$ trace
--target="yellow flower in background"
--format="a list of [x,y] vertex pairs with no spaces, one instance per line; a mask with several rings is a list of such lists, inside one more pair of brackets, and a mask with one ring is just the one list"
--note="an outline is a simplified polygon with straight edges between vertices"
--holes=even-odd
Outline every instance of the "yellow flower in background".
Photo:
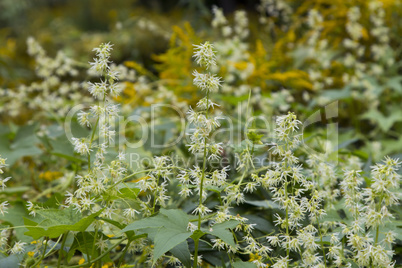
[[39,178],[46,181],[53,181],[63,176],[63,174],[62,172],[54,171],[48,171],[40,173]]

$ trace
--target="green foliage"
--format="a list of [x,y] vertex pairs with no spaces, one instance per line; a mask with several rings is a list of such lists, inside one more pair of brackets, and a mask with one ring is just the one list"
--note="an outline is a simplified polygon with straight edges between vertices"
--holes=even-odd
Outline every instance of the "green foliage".
[[396,204],[402,193],[400,186],[402,147],[402,125],[401,24],[396,23],[402,15],[399,0],[342,1],[323,0],[303,1],[285,0],[253,1],[248,10],[229,11],[210,6],[208,1],[72,1],[34,2],[5,0],[0,7],[0,79],[0,267],[177,267],[277,267],[282,261],[282,267],[399,267],[402,263],[402,208]]
[[189,222],[189,218],[183,211],[174,209],[175,210],[169,210],[161,209],[160,213],[156,216],[140,220],[130,224],[123,229],[122,232],[141,230],[147,234],[147,229],[158,229],[156,230],[151,230],[151,235],[155,245],[155,249],[153,257],[154,262],[167,252],[173,249],[173,254],[179,254],[175,257],[185,260],[188,264],[189,256],[189,251],[183,249],[183,244],[192,234],[187,228]]
[[28,156],[35,156],[40,155],[42,151],[37,147],[39,140],[34,132],[38,125],[33,124],[17,128],[16,132],[8,131],[10,132],[5,131],[0,134],[0,151],[3,155],[7,155],[8,162],[11,166],[18,160],[23,157]]
[[74,231],[81,232],[85,231],[88,227],[102,211],[101,210],[88,216],[84,217],[78,213],[71,207],[64,209],[50,209],[42,210],[38,211],[38,217],[35,218],[35,221],[24,217],[24,223],[29,231],[24,234],[30,236],[34,239],[38,239],[42,237],[56,238],[65,233],[70,231]]

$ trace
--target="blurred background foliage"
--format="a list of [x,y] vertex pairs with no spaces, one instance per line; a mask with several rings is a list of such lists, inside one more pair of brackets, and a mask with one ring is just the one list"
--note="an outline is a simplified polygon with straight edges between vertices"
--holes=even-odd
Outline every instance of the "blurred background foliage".
[[[402,158],[402,63],[401,59],[402,11],[400,0],[237,0],[114,0],[0,0],[0,153],[11,167],[7,174],[13,177],[6,194],[11,203],[18,203],[22,198],[28,200],[45,200],[55,193],[62,199],[62,195],[73,183],[75,174],[85,167],[85,160],[76,153],[66,137],[63,123],[70,108],[78,104],[91,102],[86,85],[93,77],[86,71],[93,56],[92,49],[102,43],[112,42],[113,46],[112,60],[124,75],[120,82],[124,92],[117,100],[121,105],[123,116],[140,115],[149,120],[150,105],[155,103],[172,104],[184,112],[202,96],[192,84],[192,72],[196,67],[192,59],[193,45],[208,41],[214,44],[218,57],[217,73],[224,79],[222,89],[212,97],[221,105],[215,109],[232,119],[235,124],[233,128],[243,129],[247,117],[248,97],[253,115],[263,115],[267,118],[293,111],[302,122],[314,115],[322,120],[304,129],[304,139],[319,151],[333,146],[340,159],[330,159],[346,163],[352,154],[365,163],[363,169],[368,171],[373,163],[387,155]],[[161,143],[176,139],[180,130],[176,111],[162,110],[157,115],[155,136]],[[190,157],[182,141],[178,146],[162,150],[153,148],[147,144],[137,150],[127,148],[127,152],[150,156],[173,152],[181,156]],[[326,144],[330,130],[325,128],[328,123],[338,123],[338,144]],[[124,134],[131,142],[141,138],[138,128],[130,126]],[[71,127],[76,137],[87,136],[89,132],[74,121]],[[339,111],[335,118],[325,118],[326,107],[334,102]],[[45,57],[29,51],[29,47],[44,48]],[[241,150],[243,145],[239,142],[227,150]],[[234,140],[241,141],[250,133],[242,133]],[[267,148],[263,146],[258,155],[267,156]],[[269,134],[261,138],[264,144],[270,143]],[[51,69],[55,62],[66,70]],[[228,142],[226,135],[221,135],[222,142]],[[265,127],[257,122],[254,128]],[[265,221],[261,226],[269,226]]]
[[[262,114],[268,117],[294,110],[303,121],[319,110],[323,115],[326,105],[338,100],[339,114],[335,121],[340,127],[339,137],[341,146],[348,147],[347,153],[355,154],[369,162],[387,154],[398,156],[402,150],[402,86],[401,61],[402,11],[400,0],[317,0],[307,1],[285,0],[235,1],[171,0],[167,1],[149,0],[84,0],[1,0],[0,6],[0,86],[2,93],[0,103],[0,119],[3,124],[2,132],[7,138],[6,147],[15,142],[22,125],[35,123],[37,128],[29,130],[32,140],[38,132],[51,133],[53,141],[62,137],[55,126],[61,124],[69,107],[82,102],[82,96],[88,96],[83,82],[92,79],[86,72],[92,48],[109,41],[114,44],[113,61],[135,72],[135,79],[123,79],[124,94],[118,99],[127,115],[144,111],[153,103],[169,103],[183,108],[194,104],[200,95],[192,84],[192,71],[195,67],[192,58],[193,45],[207,40],[214,44],[218,53],[219,74],[225,82],[221,92],[214,96],[225,104],[218,108],[226,114],[234,114],[239,104],[246,101],[251,90],[254,115]],[[38,74],[37,60],[27,52],[27,40],[31,36],[44,48],[48,57],[57,59],[58,51],[62,51],[77,71],[74,75],[56,75],[56,83]],[[29,152],[38,154],[37,149],[55,151],[52,146],[42,140],[36,140],[34,149]],[[326,122],[324,118],[319,124],[306,129],[305,134],[318,136]],[[222,8],[224,21],[217,20],[215,6]],[[34,161],[20,149],[19,159]],[[51,84],[45,95],[42,91],[41,82]],[[47,182],[51,173],[41,175]],[[26,87],[35,89],[26,93]]]

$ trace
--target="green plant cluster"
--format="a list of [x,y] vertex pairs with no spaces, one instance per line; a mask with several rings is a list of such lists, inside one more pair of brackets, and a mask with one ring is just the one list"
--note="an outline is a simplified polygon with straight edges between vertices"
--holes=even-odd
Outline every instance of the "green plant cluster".
[[[399,0],[316,0],[312,1],[260,0],[253,10],[238,9],[229,15],[217,6],[208,7],[203,1],[175,2],[180,11],[159,2],[157,11],[148,9],[137,1],[55,1],[53,8],[44,0],[34,10],[30,1],[5,1],[0,4],[1,37],[5,40],[0,46],[0,267],[252,267],[402,267],[402,211],[399,201],[401,194],[402,120],[401,25],[397,23],[402,11]],[[14,14],[35,18],[31,24]],[[75,7],[88,5],[76,15]]]

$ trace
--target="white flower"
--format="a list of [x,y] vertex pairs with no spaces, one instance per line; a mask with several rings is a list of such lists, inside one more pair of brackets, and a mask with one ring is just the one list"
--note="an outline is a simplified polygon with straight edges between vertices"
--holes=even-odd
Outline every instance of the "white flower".
[[222,9],[217,7],[218,6],[213,6],[212,11],[214,16],[211,24],[213,28],[216,28],[223,25],[227,24],[227,20],[224,15]]
[[227,37],[231,35],[233,31],[231,27],[229,26],[225,26],[223,27],[222,28],[222,35],[225,37]]
[[213,50],[213,45],[208,42],[203,43],[205,44],[198,45],[194,45],[195,49],[194,56],[196,59],[197,64],[201,66],[206,67],[207,70],[211,65],[216,65],[216,59],[215,54]]
[[99,99],[103,98],[107,90],[108,85],[107,84],[105,81],[101,81],[101,83],[94,83],[88,82],[89,86],[88,90],[93,97],[95,98],[99,98]]
[[7,212],[8,201],[5,201],[1,203],[0,206],[0,212],[3,216],[5,212],[6,214]]
[[78,120],[80,124],[80,125],[90,127],[91,125],[89,118],[90,114],[86,112],[82,111],[78,113]]
[[19,254],[24,252],[24,245],[27,243],[19,241],[14,244],[14,245],[9,251],[10,254]]
[[282,257],[271,267],[276,268],[287,268],[288,266],[288,264],[290,260],[289,261],[288,257]]
[[99,74],[101,74],[106,71],[109,67],[108,65],[109,61],[107,59],[103,58],[100,59],[94,58],[94,62],[90,62],[91,67],[90,70],[92,70]]
[[135,219],[136,215],[136,214],[140,214],[140,212],[132,208],[128,208],[124,210],[123,215],[130,218],[131,219]]
[[91,106],[90,110],[93,115],[96,116],[100,116],[105,112],[105,108],[101,106],[97,105],[92,105],[94,106]]
[[180,192],[179,191],[179,195],[183,197],[187,197],[191,195],[192,193],[191,188],[190,190],[187,186],[183,186]]
[[90,154],[88,153],[91,151],[92,151],[89,147],[89,143],[84,139],[72,138],[72,142],[74,146],[74,150],[78,153],[82,155]]
[[109,89],[111,96],[116,97],[119,95],[123,88],[118,83],[114,83],[109,86]]
[[191,213],[196,214],[201,214],[199,215],[204,216],[208,213],[212,212],[213,211],[207,208],[207,207],[202,204],[201,204]]
[[193,80],[193,84],[202,90],[204,90],[208,92],[214,92],[218,90],[221,85],[221,78],[209,73],[207,74],[198,73],[195,69],[192,74],[196,77]]
[[112,104],[108,104],[105,109],[106,113],[111,117],[117,117],[119,112],[119,106],[118,104],[114,105]]
[[95,48],[92,50],[96,52],[96,56],[103,59],[111,57],[110,56],[110,52],[112,49],[112,47],[113,45],[109,43],[108,43],[101,44],[98,48]]
[[280,244],[280,240],[278,236],[270,236],[266,237],[267,241],[273,246],[278,246]]
[[225,248],[225,244],[226,245],[221,239],[211,239],[211,242],[215,243],[213,244],[213,248],[215,248],[219,250],[223,249],[222,250],[226,249]]
[[123,152],[119,152],[118,156],[116,157],[121,161],[127,160],[126,159],[126,154]]
[[3,189],[7,186],[6,185],[5,183],[11,179],[11,177],[6,177],[8,178],[2,179],[0,177],[0,186],[2,189],[3,192],[5,190]]
[[96,245],[99,250],[100,248],[101,253],[102,252],[107,248],[107,240],[103,240],[102,238],[99,238],[97,242],[96,240]]
[[[221,106],[213,102],[209,99],[207,104],[207,98],[204,98],[200,100],[199,101],[196,106],[202,110],[206,110],[210,108],[214,108],[214,106]],[[190,108],[191,110],[191,107]]]
[[35,208],[33,203],[30,201],[27,202],[27,207],[28,211],[30,211],[29,215],[36,216],[36,212],[34,208]]
[[191,231],[189,232],[195,232],[193,231],[197,230],[197,226],[190,222],[189,221],[187,228],[187,230]]
[[[118,80],[119,72],[117,71],[108,70],[110,71],[107,73],[108,78],[114,81],[117,81]],[[115,85],[117,84],[112,84]]]

